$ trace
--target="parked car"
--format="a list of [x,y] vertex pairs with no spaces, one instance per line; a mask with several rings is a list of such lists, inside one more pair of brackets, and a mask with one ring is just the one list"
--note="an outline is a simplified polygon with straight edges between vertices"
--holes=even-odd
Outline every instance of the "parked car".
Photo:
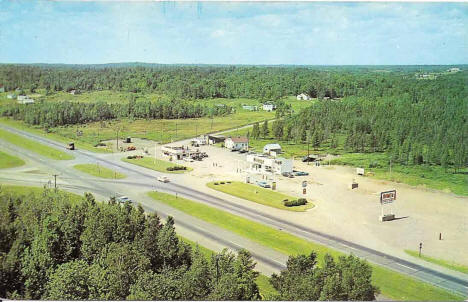
[[244,149],[243,149],[238,152],[240,153],[247,153],[248,151]]
[[288,172],[284,172],[283,171],[282,176],[292,178],[294,178],[294,175],[292,173]]
[[116,202],[123,203],[128,202],[132,203],[132,200],[126,196],[121,196],[116,199],[118,201]]
[[270,188],[270,186],[267,182],[263,181],[257,181],[257,185],[264,188]]
[[170,181],[168,177],[164,176],[161,176],[157,177],[157,180],[161,182],[166,183]]
[[293,171],[293,175],[298,176],[306,176],[310,174],[308,172],[298,171]]
[[193,162],[194,160],[192,158],[188,157],[184,157],[183,160],[189,162]]
[[302,162],[312,162],[316,161],[316,157],[314,156],[305,156],[302,158]]

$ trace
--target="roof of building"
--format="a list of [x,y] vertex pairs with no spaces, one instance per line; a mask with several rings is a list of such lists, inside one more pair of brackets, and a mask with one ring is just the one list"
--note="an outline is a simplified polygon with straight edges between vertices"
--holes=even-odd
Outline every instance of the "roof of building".
[[248,138],[246,137],[231,137],[230,139],[235,143],[246,143],[248,142]]
[[264,146],[264,150],[265,148],[268,149],[281,149],[281,146],[280,145],[276,143],[271,143],[273,144],[267,144]]

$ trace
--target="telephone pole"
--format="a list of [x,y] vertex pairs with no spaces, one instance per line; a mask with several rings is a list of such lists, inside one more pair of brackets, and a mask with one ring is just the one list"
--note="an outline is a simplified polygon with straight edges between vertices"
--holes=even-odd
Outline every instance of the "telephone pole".
[[54,178],[54,188],[56,192],[57,190],[57,182],[56,181],[58,174],[53,174]]

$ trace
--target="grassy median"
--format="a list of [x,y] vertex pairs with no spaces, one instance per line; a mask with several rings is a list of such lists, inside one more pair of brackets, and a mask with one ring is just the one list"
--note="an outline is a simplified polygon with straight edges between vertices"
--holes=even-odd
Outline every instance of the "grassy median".
[[206,183],[208,187],[234,196],[268,206],[280,209],[292,211],[304,211],[313,207],[313,203],[309,202],[306,205],[289,207],[284,206],[283,201],[286,199],[290,201],[298,198],[274,191],[271,189],[266,189],[258,186],[235,181],[230,182],[222,181],[223,182],[217,181],[215,182]]
[[115,179],[121,179],[126,177],[126,175],[115,171],[104,167],[97,164],[79,164],[74,166],[74,168],[85,173],[98,177],[102,178]]
[[4,140],[17,146],[31,151],[54,160],[69,160],[74,158],[72,155],[48,146],[42,144],[19,135],[0,129],[0,139]]
[[468,266],[464,265],[441,259],[430,257],[422,254],[419,258],[419,252],[417,251],[409,250],[405,250],[405,254],[406,253],[414,257],[416,257],[428,262],[429,262],[445,267],[452,270],[458,271],[463,273],[468,274]]
[[24,165],[26,163],[21,159],[19,158],[0,151],[0,169],[9,168],[11,168]]
[[122,158],[122,162],[123,161],[140,166],[164,173],[170,173],[179,174],[191,171],[193,170],[192,168],[188,167],[187,166],[185,170],[180,170],[168,171],[167,168],[176,167],[185,167],[172,162],[170,162],[161,160],[149,157],[145,157],[141,158],[131,159],[126,158]]
[[[149,192],[149,196],[172,207],[187,213],[193,216],[228,230],[263,245],[274,249],[287,255],[307,254],[314,250],[317,253],[321,262],[324,255],[328,253],[335,257],[345,254],[324,246],[308,241],[290,234],[224,211],[208,206],[204,204],[169,194],[157,192]],[[462,301],[463,297],[445,290],[410,277],[382,267],[377,265],[371,264],[373,268],[373,283],[379,287],[383,295],[389,298],[399,300],[409,300],[442,301],[453,300]]]

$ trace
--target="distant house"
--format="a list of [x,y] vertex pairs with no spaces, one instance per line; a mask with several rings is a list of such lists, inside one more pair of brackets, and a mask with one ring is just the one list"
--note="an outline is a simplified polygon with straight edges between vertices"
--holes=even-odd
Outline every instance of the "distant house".
[[242,105],[242,108],[245,110],[254,111],[258,111],[258,106],[252,105]]
[[451,68],[447,70],[448,72],[455,73],[461,71],[461,69],[459,68]]
[[272,103],[264,103],[262,107],[264,111],[272,111],[276,109],[276,105]]
[[299,100],[311,100],[311,98],[308,94],[302,93],[298,95],[297,95],[296,99]]
[[273,154],[277,154],[281,153],[282,149],[280,145],[276,143],[272,143],[274,144],[268,144],[263,147],[263,153],[272,155]]
[[13,93],[14,94],[8,94],[7,97],[9,99],[16,99],[17,97],[17,95]]
[[246,137],[230,137],[225,140],[225,147],[232,150],[247,150],[248,146],[248,138]]
[[80,94],[80,91],[75,89],[73,89],[68,92],[72,95]]
[[31,104],[36,102],[28,96],[24,95],[19,95],[17,98],[17,103],[22,104]]
[[0,85],[0,93],[6,92],[5,91],[5,87],[2,85]]

